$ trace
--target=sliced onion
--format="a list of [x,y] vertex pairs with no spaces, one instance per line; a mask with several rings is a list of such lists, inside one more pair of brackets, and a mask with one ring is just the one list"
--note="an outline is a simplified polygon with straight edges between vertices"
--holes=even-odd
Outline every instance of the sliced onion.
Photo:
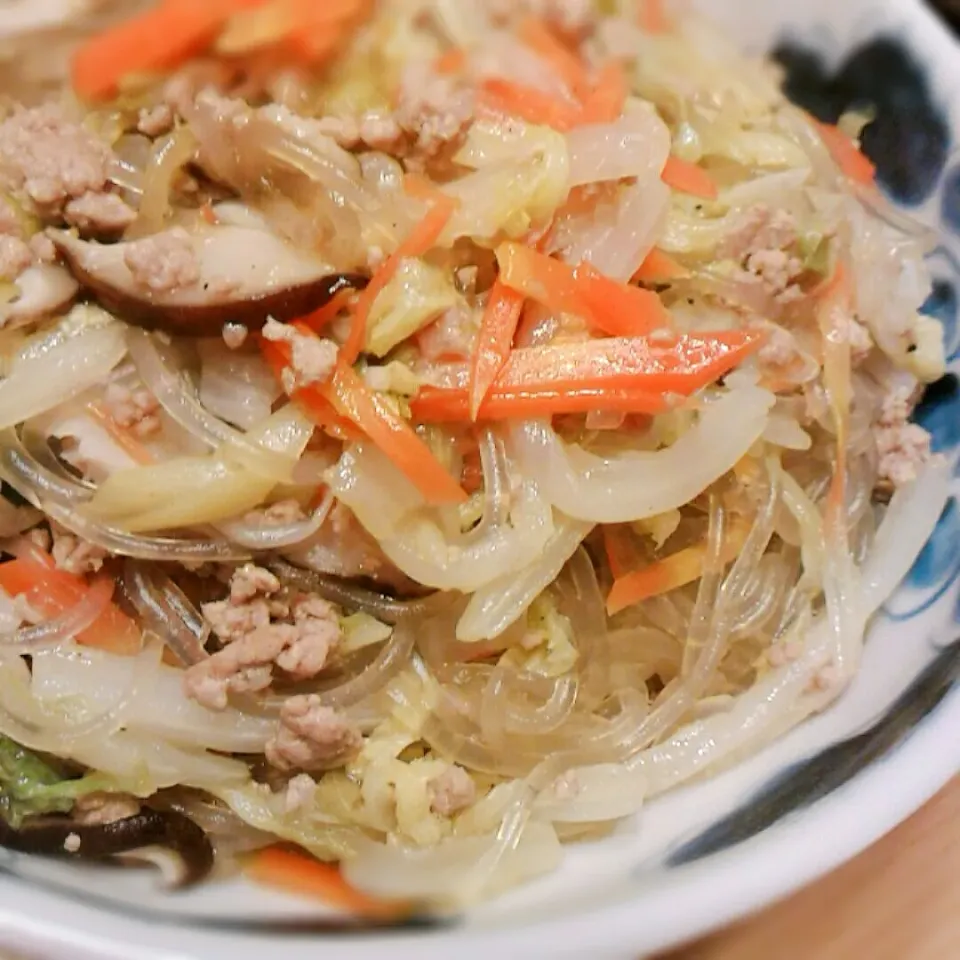
[[871,552],[861,571],[862,601],[867,615],[872,615],[886,602],[906,576],[935,530],[949,495],[952,471],[946,460],[929,464],[918,479],[911,484],[898,490],[890,504],[876,536]]
[[34,666],[34,695],[43,700],[56,700],[71,697],[88,704],[97,704],[109,699],[110,692],[127,686],[139,667],[148,669],[138,694],[126,707],[123,718],[124,726],[139,735],[196,748],[242,753],[259,753],[276,730],[275,721],[246,715],[230,708],[222,713],[207,710],[188,697],[183,688],[183,670],[160,663],[155,653],[148,652],[136,658],[115,656],[98,650],[81,648],[44,653],[41,664]]
[[646,775],[642,769],[634,770],[620,764],[600,764],[571,769],[550,788],[540,794],[534,806],[534,816],[554,822],[573,823],[599,823],[613,821],[633,815],[643,807],[646,794]]
[[112,370],[124,357],[126,350],[122,326],[98,308],[83,305],[74,308],[69,316],[50,334],[29,343],[14,361],[8,376],[0,382],[0,429],[14,426],[46,412],[89,389],[104,382]]
[[482,518],[476,527],[463,536],[463,542],[469,542],[483,538],[492,528],[500,526],[508,520],[510,505],[510,484],[505,455],[502,442],[492,429],[486,428],[481,434],[479,442],[480,457],[483,474],[483,490],[484,506]]
[[222,339],[200,340],[197,347],[201,360],[199,399],[203,407],[222,420],[245,430],[250,429],[267,417],[282,392],[274,375],[259,354],[230,349]]
[[592,523],[573,520],[559,515],[555,520],[555,530],[543,549],[542,555],[527,568],[497,579],[474,593],[467,608],[456,628],[457,639],[463,643],[492,639],[499,636],[522,617],[537,598],[557,577],[593,527]]
[[594,455],[574,445],[566,446],[547,423],[519,424],[512,433],[511,445],[525,476],[534,480],[553,505],[570,517],[595,523],[623,523],[647,518],[684,506],[730,470],[763,434],[775,399],[771,393],[756,387],[740,386],[706,406],[697,424],[670,447],[657,452],[630,452],[608,457]]
[[493,869],[477,871],[496,844],[491,837],[455,837],[444,840],[431,849],[417,849],[368,841],[358,843],[358,854],[342,864],[344,876],[350,884],[373,895],[382,897],[422,899],[448,904],[470,902],[480,895],[496,892],[553,871],[562,862],[562,848],[555,832],[548,824],[533,822],[523,832],[517,844],[491,865]]
[[226,522],[217,525],[217,529],[232,542],[252,551],[273,551],[300,545],[318,533],[326,521],[334,504],[333,492],[327,491],[322,501],[308,517],[287,523],[275,524],[247,520]]
[[565,261],[575,264],[587,261],[608,276],[626,282],[632,278],[653,248],[657,244],[669,210],[670,190],[658,177],[651,180],[639,181],[622,189],[612,223],[587,223],[570,241],[562,253]]
[[129,353],[145,386],[154,396],[169,416],[189,433],[213,449],[226,444],[231,455],[258,474],[279,483],[290,482],[295,462],[285,455],[272,452],[253,442],[246,435],[219,419],[203,407],[182,371],[177,370],[165,354],[156,338],[143,330],[128,328],[127,339]]
[[249,558],[247,552],[222,539],[198,539],[137,535],[100,523],[78,511],[77,506],[89,500],[94,491],[83,484],[47,469],[34,458],[9,430],[0,439],[0,474],[23,497],[36,505],[50,518],[80,538],[115,555],[162,562],[239,562]]
[[567,135],[570,158],[571,186],[624,179],[634,177],[646,181],[660,176],[671,150],[671,135],[667,126],[651,106],[634,101],[629,105],[625,115],[613,123],[578,127]]
[[198,142],[187,127],[179,127],[154,145],[151,157],[143,173],[138,219],[130,228],[129,236],[147,236],[162,231],[171,212],[170,199],[175,179],[183,168],[197,157]]
[[420,584],[443,590],[474,591],[505,574],[517,571],[531,564],[540,554],[553,532],[552,514],[535,484],[528,481],[520,486],[511,499],[510,522],[490,530],[488,535],[466,544],[449,539],[439,511],[420,506],[422,498],[407,479],[381,454],[358,445],[346,453],[331,476],[331,489],[354,513],[359,521],[378,541],[385,555],[405,574]]

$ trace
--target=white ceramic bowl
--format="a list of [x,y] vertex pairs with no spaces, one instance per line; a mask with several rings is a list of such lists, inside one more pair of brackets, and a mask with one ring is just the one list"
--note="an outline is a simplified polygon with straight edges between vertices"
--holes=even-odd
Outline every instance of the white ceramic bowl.
[[[478,909],[449,926],[358,935],[322,931],[323,908],[234,882],[168,898],[152,890],[149,877],[60,865],[5,854],[0,857],[0,947],[54,960],[261,960],[308,960],[329,951],[340,959],[477,960],[540,957],[632,958],[691,939],[785,895],[856,854],[917,809],[960,769],[960,651],[957,602],[960,577],[960,508],[954,500],[911,577],[872,630],[861,674],[839,705],[735,770],[652,802],[639,819],[621,827],[611,839],[570,850],[561,872]],[[938,287],[929,308],[943,320],[955,370],[960,352],[956,291],[960,280],[960,167],[950,166],[951,146],[960,131],[960,48],[919,0],[700,0],[746,47],[759,52],[787,44],[790,89],[810,105],[847,106],[850,99],[878,100],[884,107],[872,135],[884,187],[943,232],[942,244],[932,259]],[[936,391],[920,413],[942,450],[954,457],[960,445],[960,399],[953,380]],[[816,52],[820,63],[798,56],[799,49]]]

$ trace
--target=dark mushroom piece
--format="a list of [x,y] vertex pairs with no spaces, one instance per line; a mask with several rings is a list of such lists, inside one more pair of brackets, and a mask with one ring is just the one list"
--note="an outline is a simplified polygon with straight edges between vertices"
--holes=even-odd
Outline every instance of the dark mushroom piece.
[[214,865],[213,849],[204,831],[190,819],[176,812],[145,809],[135,816],[104,825],[81,825],[66,818],[50,817],[28,819],[19,829],[14,829],[0,817],[0,846],[22,853],[78,860],[138,859],[148,861],[160,867],[167,885],[175,889],[181,889],[198,884],[208,877]]
[[252,331],[259,330],[270,317],[284,323],[306,315],[328,304],[340,291],[365,288],[368,279],[359,274],[333,272],[330,266],[297,250],[269,232],[260,229],[231,225],[197,227],[187,234],[199,272],[199,280],[167,291],[155,291],[138,281],[126,260],[135,241],[104,245],[83,240],[66,231],[48,231],[75,277],[103,306],[126,321],[149,330],[159,330],[176,335],[202,337],[219,336],[226,324],[239,324]]

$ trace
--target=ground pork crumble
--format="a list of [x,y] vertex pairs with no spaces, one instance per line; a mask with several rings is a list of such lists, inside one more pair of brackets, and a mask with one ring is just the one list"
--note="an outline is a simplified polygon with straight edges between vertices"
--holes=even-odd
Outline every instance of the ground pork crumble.
[[121,198],[111,193],[108,178],[113,152],[92,133],[70,118],[62,107],[52,102],[33,108],[16,107],[9,117],[0,124],[0,185],[31,213],[48,222],[59,222],[63,219],[85,231],[94,233],[115,232],[131,222],[136,214]]
[[210,709],[225,710],[230,693],[252,693],[267,689],[274,680],[275,672],[293,681],[311,679],[323,670],[330,655],[343,637],[337,610],[319,597],[299,595],[288,597],[275,576],[266,569],[248,563],[236,571],[231,578],[229,595],[225,600],[204,604],[201,612],[223,645],[222,650],[186,671],[185,684],[188,695]]
[[786,305],[802,298],[803,292],[796,282],[803,271],[803,262],[795,253],[798,236],[797,222],[789,212],[782,210],[771,211],[767,206],[759,205],[749,210],[729,236],[719,252],[721,256],[734,260],[740,265],[736,278],[744,282],[759,284],[776,303]]
[[930,462],[932,437],[923,427],[908,421],[913,408],[909,391],[902,388],[895,391],[884,399],[880,417],[874,431],[880,459],[879,474],[881,482],[888,482],[897,488],[915,480],[923,466]]

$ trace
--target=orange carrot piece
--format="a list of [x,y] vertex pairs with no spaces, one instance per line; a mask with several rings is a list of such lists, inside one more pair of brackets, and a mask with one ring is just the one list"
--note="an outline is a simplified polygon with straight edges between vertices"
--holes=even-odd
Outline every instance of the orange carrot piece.
[[[51,558],[38,550],[38,559],[19,558],[0,564],[0,587],[11,597],[22,595],[30,606],[47,618],[57,618],[81,601],[89,588],[83,578],[56,568]],[[142,648],[142,634],[135,622],[124,614],[114,603],[110,603],[98,619],[75,638],[79,644],[125,656],[136,655]]]
[[546,387],[536,390],[494,383],[475,416],[471,413],[469,392],[457,389],[424,388],[411,403],[413,419],[419,423],[435,423],[499,422],[514,420],[549,419],[555,416],[597,413],[614,413],[655,415],[667,412],[672,407],[663,395],[632,387]]
[[583,264],[574,271],[584,299],[600,327],[604,332],[614,336],[642,336],[658,330],[669,330],[672,326],[672,318],[656,293],[626,284],[622,284],[603,275],[590,264]]
[[610,569],[615,579],[619,579],[635,568],[637,559],[637,551],[628,528],[623,525],[604,525],[602,529],[605,551]]
[[716,200],[718,196],[718,189],[716,184],[707,172],[695,164],[689,163],[671,155],[667,161],[662,174],[662,181],[676,191],[711,200]]
[[82,100],[99,100],[115,95],[123,78],[131,74],[165,71],[203,52],[214,39],[218,31],[233,13],[258,5],[261,0],[165,0],[160,5],[121,23],[87,40],[75,54],[71,67],[71,76],[74,89]]
[[574,314],[583,318],[595,329],[614,336],[636,336],[672,326],[669,314],[655,294],[611,280],[587,263],[575,269],[555,259],[521,244],[505,243],[497,251],[501,280],[507,286],[544,305],[554,312]]
[[[618,577],[607,598],[607,613],[612,616],[655,596],[659,596],[695,582],[701,578],[707,557],[707,545],[697,544],[669,556],[642,569]],[[747,524],[738,523],[733,525],[728,533],[721,552],[722,563],[727,564],[733,561],[743,546],[748,530]]]
[[251,855],[246,864],[245,874],[255,882],[296,895],[318,900],[360,917],[386,920],[397,919],[411,912],[411,906],[408,902],[382,900],[365,894],[348,884],[337,865],[324,863],[298,851],[275,845]]
[[589,85],[587,71],[582,60],[556,36],[547,24],[535,17],[528,17],[519,27],[519,36],[523,43],[541,59],[546,62],[557,76],[574,95],[581,97],[587,90]]
[[[338,364],[341,368],[352,366],[362,351],[366,340],[369,316],[376,299],[396,274],[404,259],[422,256],[434,247],[457,207],[457,200],[430,186],[429,190],[430,204],[427,213],[395,251],[375,273],[367,287],[358,297],[352,313],[350,334],[339,355]],[[406,187],[420,200],[425,189],[424,182],[415,177]]]
[[435,72],[441,75],[450,76],[458,74],[462,72],[466,66],[468,60],[466,51],[459,47],[455,47],[447,51],[435,60],[434,65]]
[[487,110],[524,120],[530,123],[548,126],[565,133],[577,126],[583,120],[580,107],[568,101],[535,88],[498,78],[489,78],[480,85],[479,105]]
[[836,126],[814,121],[822,139],[841,170],[848,178],[858,183],[869,186],[875,185],[877,168],[873,162],[866,156],[852,139]]
[[632,278],[632,282],[646,284],[654,284],[689,277],[691,272],[677,261],[662,251],[655,248],[648,255]]
[[[352,422],[338,413],[326,397],[316,390],[308,391],[299,390],[293,398],[306,412],[313,422],[327,434],[343,441],[355,441],[363,439],[364,435]],[[277,380],[281,380],[283,371],[290,363],[290,350],[287,344],[272,342],[260,337],[258,341],[261,352]],[[305,320],[300,322],[304,331],[312,329]]]
[[484,398],[509,357],[524,304],[524,297],[497,280],[491,291],[481,324],[478,342],[471,370],[470,403],[471,417],[475,419]]
[[[643,338],[601,339],[572,344],[514,350],[481,404],[477,416],[481,420],[501,420],[582,413],[593,411],[656,414],[671,408],[670,395],[689,396],[736,367],[762,344],[761,338],[734,330],[716,334],[677,337],[671,342],[653,344]],[[471,416],[469,389],[423,388],[411,405],[414,418],[422,422],[468,422]]]
[[368,389],[358,375],[350,367],[337,369],[332,382],[325,390],[325,395],[339,412],[361,428],[370,439],[418,489],[428,502],[436,504],[465,502],[468,498],[457,481],[443,466],[406,420],[396,414],[380,395]]
[[319,333],[335,320],[342,310],[347,308],[355,292],[351,290],[342,290],[334,296],[332,300],[312,313],[304,317],[299,321],[315,333]]
[[316,65],[330,58],[343,48],[353,31],[371,13],[372,0],[298,0],[299,25],[282,46],[293,55],[311,64]]
[[670,22],[665,7],[664,0],[639,0],[638,13],[638,19],[641,27],[647,32],[653,34],[660,34],[668,32],[670,28]]
[[583,107],[582,122],[586,124],[594,124],[611,123],[619,118],[623,112],[629,92],[627,77],[622,64],[613,60],[602,68],[595,84],[584,99]]

